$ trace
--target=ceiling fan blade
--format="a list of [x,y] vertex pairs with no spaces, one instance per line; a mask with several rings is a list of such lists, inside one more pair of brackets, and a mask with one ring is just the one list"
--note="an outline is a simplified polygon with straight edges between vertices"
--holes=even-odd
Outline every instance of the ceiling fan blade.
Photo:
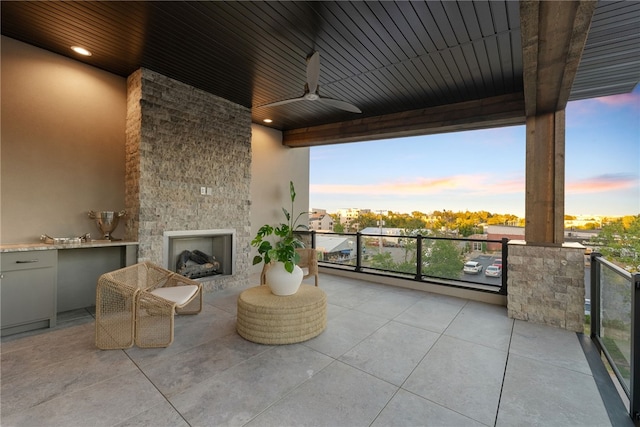
[[305,86],[305,92],[301,97],[288,99],[267,104],[261,106],[258,108],[270,107],[274,107],[295,102],[304,100],[312,102],[318,101],[332,107],[355,113],[361,113],[362,111],[354,105],[345,101],[338,100],[330,98],[324,98],[320,96],[318,92],[319,88],[319,52],[315,51],[307,58],[307,67],[306,72],[307,82]]
[[355,113],[362,113],[362,111],[356,106],[348,102],[329,98],[320,97],[317,101],[324,103],[343,110]]
[[319,78],[319,52],[315,51],[312,55],[307,58],[307,68],[306,72],[307,76],[307,83],[308,89],[311,94],[315,94],[317,90],[318,86]]
[[258,108],[273,107],[278,106],[294,102],[305,100],[305,98],[303,97],[299,97],[297,98],[292,98],[267,104],[261,106]]

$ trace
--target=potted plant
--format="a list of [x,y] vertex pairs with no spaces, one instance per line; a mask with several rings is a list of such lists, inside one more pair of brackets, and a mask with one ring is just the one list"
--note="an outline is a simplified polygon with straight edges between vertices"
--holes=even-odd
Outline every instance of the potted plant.
[[[303,271],[296,265],[300,260],[300,256],[295,250],[305,246],[295,235],[294,231],[302,229],[308,231],[308,226],[298,223],[300,217],[308,212],[302,212],[295,217],[293,215],[294,204],[296,195],[293,182],[290,181],[291,214],[283,206],[282,210],[287,221],[274,227],[266,224],[261,227],[250,244],[258,249],[258,253],[253,260],[253,265],[263,262],[269,266],[266,272],[267,283],[275,295],[290,295],[297,292],[303,277]],[[271,242],[268,238],[273,237]]]

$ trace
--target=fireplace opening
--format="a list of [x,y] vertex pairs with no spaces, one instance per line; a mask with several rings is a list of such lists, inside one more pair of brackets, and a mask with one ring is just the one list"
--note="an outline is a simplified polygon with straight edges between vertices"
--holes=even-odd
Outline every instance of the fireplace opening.
[[191,279],[201,278],[214,275],[221,274],[220,268],[220,264],[215,257],[196,249],[197,250],[186,250],[179,254],[176,266],[176,272],[181,275]]
[[193,279],[201,279],[213,276],[233,274],[233,267],[234,241],[235,230],[190,230],[186,231],[170,231],[164,233],[163,255],[165,268]]

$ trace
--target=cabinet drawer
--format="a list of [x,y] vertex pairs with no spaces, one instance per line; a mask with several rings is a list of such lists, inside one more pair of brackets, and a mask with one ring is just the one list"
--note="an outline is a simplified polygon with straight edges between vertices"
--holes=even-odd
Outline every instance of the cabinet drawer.
[[17,252],[3,253],[0,255],[1,269],[2,272],[33,269],[50,267],[54,267],[57,262],[57,250],[44,250],[40,251],[31,251]]

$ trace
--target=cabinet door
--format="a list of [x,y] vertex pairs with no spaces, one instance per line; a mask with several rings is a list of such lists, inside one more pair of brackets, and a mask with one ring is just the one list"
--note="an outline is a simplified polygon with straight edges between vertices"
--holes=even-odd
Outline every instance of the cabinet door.
[[123,267],[124,247],[108,247],[73,249],[58,250],[57,304],[57,312],[61,312],[94,306],[96,301],[96,287],[99,276],[107,272],[116,270]]
[[55,285],[55,267],[46,267],[25,270],[3,271],[0,283],[1,311],[0,317],[2,328],[43,320],[55,318],[55,300],[56,296]]

